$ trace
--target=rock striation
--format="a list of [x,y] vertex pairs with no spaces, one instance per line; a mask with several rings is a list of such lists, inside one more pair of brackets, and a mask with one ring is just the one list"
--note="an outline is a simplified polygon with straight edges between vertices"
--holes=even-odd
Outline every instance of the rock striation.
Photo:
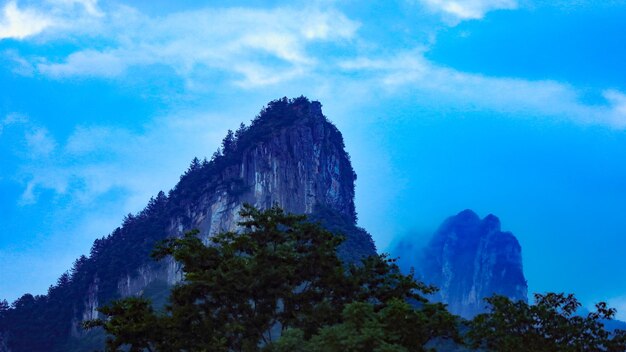
[[[292,101],[282,100],[272,102],[257,118],[250,127],[240,130],[238,138],[225,139],[221,153],[210,163],[192,165],[168,198],[168,208],[177,209],[169,218],[166,231],[168,236],[179,236],[191,229],[199,229],[201,237],[206,240],[217,232],[236,230],[242,204],[248,203],[262,209],[277,204],[289,212],[299,214],[308,214],[315,218],[322,208],[354,227],[344,246],[361,245],[356,257],[375,253],[375,248],[370,236],[362,233],[356,226],[356,214],[354,202],[354,182],[356,177],[345,149],[341,133],[322,113],[321,104],[301,98]],[[172,285],[181,279],[176,263],[168,261],[156,269],[152,263],[126,275],[118,283],[118,293],[123,296],[136,295],[154,280],[164,280]]]
[[497,294],[506,296],[515,300],[527,301],[527,283],[524,277],[520,244],[512,233],[502,231],[499,219],[491,214],[481,219],[472,210],[465,210],[447,219],[436,232],[424,250],[421,263],[418,267],[426,283],[437,286],[440,290],[434,295],[433,299],[447,304],[450,311],[463,317],[470,318],[485,311],[484,298]]
[[[17,306],[24,308],[10,311],[16,326],[20,326],[21,316],[36,315],[41,317],[36,324],[24,321],[19,331],[8,328],[0,332],[1,341],[9,351],[74,351],[91,350],[102,342],[103,336],[86,336],[80,325],[82,321],[98,318],[98,308],[116,298],[133,295],[145,295],[157,302],[164,300],[171,286],[182,279],[178,264],[171,260],[151,261],[150,254],[156,243],[164,238],[181,235],[192,229],[199,229],[201,238],[206,241],[214,234],[223,231],[236,231],[240,210],[245,202],[264,209],[277,203],[288,212],[309,215],[329,228],[343,233],[347,238],[340,249],[340,255],[346,262],[377,253],[371,235],[355,225],[357,220],[354,202],[354,183],[356,178],[340,132],[323,114],[320,103],[302,97],[294,99],[285,98],[270,102],[248,127],[242,124],[236,132],[229,131],[220,148],[210,160],[194,160],[179,182],[167,195],[161,191],[139,214],[129,214],[120,226],[109,235],[95,241],[89,255],[78,259],[68,274],[64,275],[46,296],[24,296]],[[54,337],[44,336],[45,331],[54,331]],[[90,339],[98,343],[87,344]]]

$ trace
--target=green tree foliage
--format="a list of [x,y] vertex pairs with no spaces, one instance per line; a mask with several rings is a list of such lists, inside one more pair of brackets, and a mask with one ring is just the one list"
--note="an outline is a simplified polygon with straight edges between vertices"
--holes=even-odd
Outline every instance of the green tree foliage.
[[[161,333],[161,329],[155,329],[158,325],[157,319],[149,302],[143,298],[131,297],[126,299],[115,301],[110,305],[99,309],[103,314],[116,317],[107,326],[107,331],[116,336],[116,340],[107,340],[107,348],[111,350],[117,350],[127,344],[132,345],[131,351],[153,351],[154,341],[158,341],[162,338]],[[86,328],[100,325],[101,321],[89,321],[84,324]]]
[[359,352],[395,352],[428,351],[424,346],[436,336],[456,339],[456,332],[453,327],[456,323],[456,319],[446,311],[442,305],[426,305],[420,309],[416,309],[405,301],[394,298],[387,302],[381,309],[377,309],[372,303],[356,302],[346,305],[342,314],[342,322],[334,325],[325,326],[311,338],[307,340],[303,331],[296,329],[288,330],[278,342],[268,347],[271,352],[342,352],[348,351]]
[[519,351],[554,352],[597,351],[626,351],[626,334],[622,331],[610,332],[605,329],[602,320],[611,319],[615,316],[615,309],[607,308],[605,303],[596,304],[596,311],[584,316],[575,315],[576,311],[581,305],[573,295],[549,293],[544,295],[535,293],[536,304],[532,305],[520,301],[514,302],[503,296],[496,296],[486,299],[490,307],[489,313],[479,315],[471,321],[468,336],[471,345],[475,348],[481,348],[491,351],[506,351],[515,352]]
[[229,129],[226,135],[222,141],[222,143],[221,147],[225,155],[232,153],[234,153],[236,148],[236,144],[235,135],[232,130]]
[[[432,292],[432,288],[414,280],[412,275],[402,275],[393,260],[383,256],[372,256],[359,265],[344,265],[335,253],[342,239],[299,216],[287,214],[277,207],[262,211],[245,205],[242,211],[241,233],[226,232],[213,236],[207,246],[197,236],[197,231],[193,231],[180,238],[166,240],[154,253],[157,258],[171,256],[181,264],[186,279],[173,289],[164,313],[154,312],[149,303],[141,298],[129,298],[115,302],[100,310],[108,319],[88,322],[87,327],[102,326],[110,336],[107,346],[108,350],[117,351],[123,346],[135,350],[259,351],[263,349],[284,348],[284,342],[274,345],[287,330],[291,331],[286,338],[297,336],[313,345],[339,338],[349,333],[353,342],[361,346],[376,336],[386,335],[380,343],[382,352],[388,346],[396,346],[407,351],[421,351],[424,344],[434,337],[456,337],[455,319],[441,305],[428,303],[421,295]],[[354,346],[353,351],[368,350]],[[408,304],[409,299],[421,308]],[[353,331],[354,326],[365,327]]]
[[[66,344],[69,338],[77,333],[75,323],[81,321],[85,308],[85,297],[94,293],[99,304],[108,304],[120,297],[118,282],[127,276],[133,277],[139,268],[153,264],[150,257],[156,243],[168,236],[172,218],[188,229],[194,221],[187,211],[192,204],[197,204],[204,195],[213,193],[219,186],[227,185],[229,194],[236,196],[242,195],[249,189],[239,175],[226,172],[230,166],[241,164],[243,153],[274,138],[298,119],[307,119],[312,108],[317,108],[319,103],[310,102],[304,97],[294,99],[279,99],[269,103],[248,126],[241,125],[232,138],[227,135],[227,141],[233,142],[227,151],[220,150],[209,160],[194,159],[176,186],[167,193],[160,192],[141,212],[126,217],[120,227],[95,241],[88,256],[81,256],[70,270],[69,275],[51,287],[46,295],[25,295],[9,307],[0,318],[0,335],[8,336],[5,341],[9,349],[16,352],[59,351],[68,351]],[[325,131],[333,143],[343,147],[343,141],[340,132],[329,122]],[[336,150],[343,155],[347,156],[343,150]],[[348,238],[353,234],[346,232]]]
[[312,214],[308,215],[308,219],[313,222],[318,222],[326,229],[336,234],[340,234],[344,236],[346,240],[338,247],[338,255],[344,262],[353,263],[359,263],[363,257],[367,257],[376,252],[375,245],[369,233],[355,224],[355,221],[348,216],[337,211],[328,206],[317,204]]
[[2,299],[0,301],[0,350],[1,350],[3,343],[3,339],[1,335],[6,329],[7,327],[7,316],[10,311],[10,306],[9,304],[6,300]]

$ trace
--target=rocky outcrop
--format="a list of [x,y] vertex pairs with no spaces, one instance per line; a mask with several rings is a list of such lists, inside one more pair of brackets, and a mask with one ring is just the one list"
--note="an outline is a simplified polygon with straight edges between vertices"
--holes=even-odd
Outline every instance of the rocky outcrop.
[[231,157],[237,159],[233,164],[225,167],[223,171],[207,184],[202,186],[208,191],[195,198],[184,202],[184,213],[173,219],[169,231],[175,234],[190,228],[199,228],[203,236],[207,237],[218,231],[235,229],[238,218],[238,213],[243,203],[249,203],[263,209],[277,203],[291,213],[312,213],[317,204],[323,204],[355,222],[354,189],[355,176],[348,155],[344,150],[341,133],[323,116],[320,102],[313,102],[303,106],[292,106],[288,112],[296,116],[283,116],[283,118],[293,118],[293,121],[270,132],[269,136],[260,136],[260,140],[248,146],[242,146],[243,150]]
[[500,220],[492,214],[481,220],[472,210],[465,210],[445,221],[434,235],[431,241],[424,250],[423,258],[417,268],[421,273],[425,282],[437,286],[440,290],[434,295],[433,299],[447,304],[450,311],[466,318],[470,318],[486,310],[484,298],[497,294],[506,296],[512,299],[527,301],[527,283],[524,277],[520,244],[512,233],[501,231]]
[[82,315],[82,321],[92,320],[98,318],[98,312],[97,310],[99,306],[98,303],[98,294],[99,280],[97,276],[95,276],[93,282],[89,287],[86,293],[84,303],[84,307]]
[[[340,132],[323,114],[320,103],[301,97],[292,100],[280,99],[269,103],[247,128],[244,124],[234,133],[230,131],[211,160],[194,160],[179,182],[166,196],[162,191],[138,214],[129,214],[118,229],[94,242],[89,257],[83,256],[76,261],[69,274],[64,274],[45,296],[23,295],[17,308],[11,311],[12,322],[0,329],[0,348],[14,351],[80,351],[100,348],[104,337],[101,331],[84,332],[81,322],[99,317],[98,308],[114,299],[134,295],[143,295],[152,299],[156,307],[164,304],[171,286],[183,278],[177,263],[170,259],[156,262],[149,257],[156,244],[165,238],[179,236],[192,229],[198,229],[204,242],[220,231],[237,231],[240,210],[245,202],[262,209],[277,204],[290,213],[307,214],[331,230],[340,232],[347,238],[338,251],[344,261],[354,261],[376,252],[371,236],[357,225],[354,198],[354,183],[356,178]],[[30,316],[38,316],[35,322]]]
[[[354,183],[356,176],[344,147],[341,132],[323,116],[320,102],[310,102],[305,99],[290,101],[278,101],[275,106],[270,105],[250,128],[242,131],[238,139],[231,141],[234,145],[215,160],[213,165],[200,166],[187,172],[193,184],[187,184],[184,177],[170,195],[168,207],[178,209],[168,222],[167,236],[178,236],[191,229],[199,229],[201,238],[208,240],[213,234],[223,231],[236,231],[242,204],[248,203],[262,209],[277,204],[288,212],[299,214],[317,214],[317,210],[323,208],[354,226],[356,222],[354,199]],[[123,296],[140,294],[145,286],[158,279],[173,284],[182,278],[176,264],[169,259],[158,265],[151,263],[123,276],[118,283],[118,293]],[[357,252],[340,249],[356,258],[376,253],[370,235],[355,227],[345,244],[359,247]],[[263,128],[272,123],[272,128]],[[193,191],[186,188],[196,187]]]

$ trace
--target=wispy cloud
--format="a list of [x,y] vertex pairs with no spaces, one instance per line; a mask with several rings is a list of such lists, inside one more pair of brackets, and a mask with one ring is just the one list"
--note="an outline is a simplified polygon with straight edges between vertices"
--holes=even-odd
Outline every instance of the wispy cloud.
[[35,67],[33,63],[21,56],[17,51],[13,50],[6,50],[0,54],[0,62],[2,66],[10,70],[17,75],[30,77],[34,75],[35,71]]
[[615,90],[604,90],[603,95],[610,104],[614,113],[618,120],[614,122],[616,123],[624,125],[626,124],[626,107],[626,94],[620,92]]
[[128,58],[124,61],[124,53],[119,50],[104,52],[89,49],[70,54],[63,63],[52,63],[46,62],[38,64],[37,67],[40,73],[54,77],[77,76],[115,77],[122,74],[132,62]]
[[[431,96],[431,100],[466,109],[481,109],[507,113],[523,113],[534,116],[544,114],[570,119],[583,123],[603,124],[618,128],[626,127],[624,94],[613,90],[597,92],[606,99],[604,104],[592,105],[583,102],[580,92],[572,85],[548,80],[526,80],[522,78],[493,77],[460,71],[439,65],[426,59],[424,53],[426,49],[391,53],[387,56],[364,55],[339,61],[326,53],[323,58],[315,49],[319,44],[346,45],[348,50],[341,51],[344,58],[363,39],[356,34],[360,24],[334,9],[280,7],[271,9],[243,8],[207,8],[169,14],[162,17],[150,17],[128,6],[109,7],[106,13],[92,0],[54,0],[55,6],[91,14],[90,20],[98,24],[86,29],[68,24],[63,30],[51,30],[44,40],[62,40],[68,35],[98,39],[59,59],[42,57],[23,58],[11,51],[9,57],[21,71],[44,75],[56,79],[75,77],[123,78],[135,68],[154,66],[167,67],[186,82],[188,89],[201,89],[204,83],[196,77],[206,77],[206,73],[219,72],[221,82],[248,89],[273,85],[298,79],[326,84],[341,84],[341,72],[358,72],[359,89],[386,89]],[[422,0],[426,6],[460,20],[482,18],[488,11],[517,8],[516,0]]]
[[40,127],[26,133],[25,138],[28,149],[29,156],[33,159],[38,159],[44,157],[48,157],[56,148],[56,142],[50,135],[47,129]]
[[[121,6],[111,11],[106,19],[101,19],[100,30],[84,33],[107,43],[104,49],[87,47],[72,53],[59,61],[43,58],[36,58],[38,72],[54,78],[73,77],[120,77],[134,67],[154,65],[164,65],[170,67],[179,75],[190,80],[198,70],[210,69],[224,71],[236,76],[233,81],[244,87],[262,86],[288,80],[310,71],[318,64],[317,59],[309,53],[309,46],[315,43],[339,43],[353,38],[359,25],[338,11],[309,8],[277,8],[268,10],[239,8],[207,9],[171,14],[161,18],[155,18],[144,15],[131,8]],[[81,36],[80,28],[72,35]]]
[[104,16],[104,12],[100,9],[98,4],[98,0],[49,0],[47,1],[58,7],[70,7],[78,6],[82,8],[86,13],[92,16],[99,17]]
[[98,0],[49,0],[41,2],[36,5],[31,4],[26,6],[20,6],[17,0],[11,0],[3,5],[0,15],[0,40],[6,39],[23,40],[36,36],[43,35],[50,32],[55,33],[67,33],[79,30],[84,32],[95,26],[86,26],[87,22],[95,18],[100,18],[105,15],[98,6]]
[[449,17],[449,19],[455,22],[463,20],[481,19],[490,11],[507,9],[508,10],[515,9],[519,6],[517,0],[419,0],[432,11],[441,13]]
[[525,114],[531,116],[543,115],[572,120],[579,123],[604,125],[620,129],[626,128],[626,95],[618,91],[608,90],[599,92],[605,99],[604,104],[592,105],[583,102],[582,93],[571,85],[549,80],[527,80],[519,78],[494,77],[463,72],[450,68],[440,66],[426,59],[421,49],[384,58],[358,58],[340,63],[340,67],[348,71],[359,71],[369,74],[368,79],[372,80],[371,87],[380,87],[393,91],[409,91],[416,95],[429,97],[440,104],[461,107],[466,111],[479,110],[494,111],[507,114]]
[[55,141],[43,126],[25,131],[25,137],[28,153],[18,174],[25,187],[20,201],[23,205],[36,203],[40,194],[47,189],[60,197],[65,197],[74,205],[90,203],[112,191],[122,191],[125,195],[123,204],[119,205],[128,212],[139,210],[151,196],[162,189],[166,190],[174,185],[181,171],[185,169],[189,161],[200,153],[210,154],[216,148],[227,127],[229,119],[222,116],[212,116],[205,114],[190,114],[190,117],[171,116],[155,120],[138,133],[126,129],[103,126],[79,126],[64,141]]
[[11,125],[26,123],[28,121],[27,117],[21,114],[15,113],[9,113],[4,119],[0,120],[0,136],[5,128],[10,126]]
[[54,24],[54,19],[44,13],[32,8],[19,8],[16,1],[10,1],[4,5],[0,19],[0,40],[5,39],[23,39],[27,37],[41,33],[44,30]]

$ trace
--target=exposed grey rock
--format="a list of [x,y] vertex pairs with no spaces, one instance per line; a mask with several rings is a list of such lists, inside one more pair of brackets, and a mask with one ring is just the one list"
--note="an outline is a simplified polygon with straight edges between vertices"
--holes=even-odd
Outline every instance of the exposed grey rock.
[[[102,330],[83,331],[81,322],[99,317],[98,308],[114,299],[135,295],[144,295],[153,300],[157,309],[165,303],[171,286],[183,279],[178,263],[169,258],[156,262],[149,257],[157,241],[170,237],[182,236],[187,230],[198,229],[204,242],[220,231],[237,231],[240,210],[245,202],[262,209],[278,204],[288,213],[308,214],[332,231],[341,232],[346,238],[339,251],[340,258],[349,262],[377,253],[370,235],[356,226],[356,215],[354,201],[354,182],[356,178],[340,132],[322,113],[321,104],[302,97],[291,100],[283,99],[272,102],[255,118],[250,127],[241,128],[224,139],[223,152],[215,154],[211,161],[202,162],[196,159],[167,196],[161,191],[140,214],[126,216],[122,225],[109,235],[95,240],[89,257],[83,256],[74,263],[71,273],[49,290],[52,294],[35,298],[25,294],[23,307],[12,311],[11,317],[22,324],[0,326],[0,351],[89,351],[101,348],[105,337]],[[40,318],[24,324],[33,313]],[[54,336],[47,333],[54,329]]]
[[[299,214],[312,214],[322,207],[354,228],[339,253],[350,253],[350,260],[355,260],[365,255],[375,254],[375,247],[370,235],[355,226],[354,183],[356,176],[352,168],[348,155],[345,151],[341,134],[324,116],[319,102],[307,102],[302,105],[290,104],[289,116],[274,116],[273,119],[290,119],[289,123],[283,123],[258,140],[253,141],[233,156],[227,155],[232,160],[225,162],[221,171],[200,184],[200,192],[181,190],[186,185],[179,184],[170,198],[168,207],[176,208],[168,222],[167,236],[179,236],[192,229],[199,229],[201,238],[207,241],[214,234],[223,231],[236,231],[242,204],[248,203],[262,209],[277,204],[288,212]],[[163,281],[173,284],[183,279],[177,263],[167,258],[159,264],[149,261],[131,272],[119,276],[117,284],[118,296],[140,295],[151,282]],[[93,319],[98,307],[98,280],[88,288],[82,315],[85,319]],[[346,250],[345,245],[358,248]],[[184,196],[187,191],[192,196]]]
[[434,300],[447,303],[450,311],[466,318],[470,318],[486,310],[484,298],[497,294],[506,296],[512,299],[527,301],[527,283],[524,277],[520,244],[511,232],[502,232],[498,218],[490,214],[481,220],[472,210],[464,210],[455,216],[448,218],[440,227],[424,250],[423,258],[418,268],[427,283],[437,286],[440,290],[433,296]]

